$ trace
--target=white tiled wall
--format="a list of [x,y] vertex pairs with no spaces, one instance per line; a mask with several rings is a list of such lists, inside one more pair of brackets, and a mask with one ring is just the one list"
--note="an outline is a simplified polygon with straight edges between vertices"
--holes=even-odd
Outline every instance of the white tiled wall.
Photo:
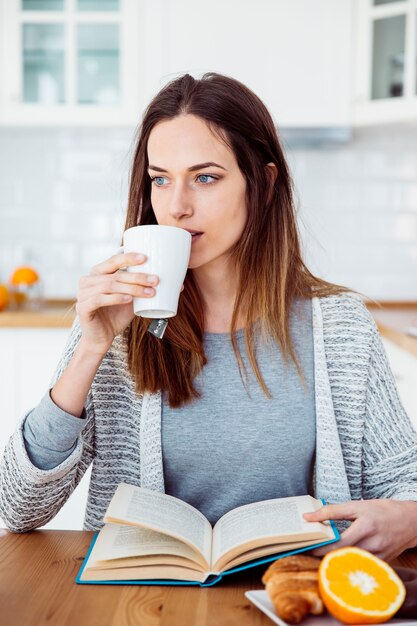
[[[128,191],[128,176],[134,144],[135,129],[0,129],[0,282],[7,279],[13,267],[25,260],[39,267],[44,283],[45,294],[50,297],[74,297],[78,280],[94,264],[110,255],[118,245],[121,237]],[[299,217],[306,259],[312,271],[329,280],[347,285],[377,299],[405,300],[417,298],[417,127],[382,127],[354,131],[352,140],[349,144],[304,148],[296,147],[283,138],[298,194]]]
[[303,235],[305,255],[311,269],[326,279],[352,287],[375,299],[400,300],[417,300],[417,127],[387,127],[356,129],[351,142],[341,147],[330,147],[319,150],[287,150],[299,196],[300,224]]
[[92,265],[109,256],[120,244],[123,228],[128,186],[127,182],[130,164],[130,151],[133,133],[125,130],[45,129],[0,129],[0,281],[8,278],[14,266],[27,261],[39,267],[43,281],[45,295],[51,297],[73,297],[76,293],[78,280]]

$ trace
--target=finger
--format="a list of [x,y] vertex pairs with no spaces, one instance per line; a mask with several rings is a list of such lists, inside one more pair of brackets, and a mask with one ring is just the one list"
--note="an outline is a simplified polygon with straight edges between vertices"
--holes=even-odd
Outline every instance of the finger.
[[306,521],[311,522],[315,522],[329,520],[354,520],[357,516],[357,507],[352,501],[340,504],[333,504],[325,505],[318,510],[310,513],[304,513],[303,516]]
[[396,545],[383,534],[373,531],[363,518],[357,518],[349,528],[342,532],[340,540],[331,544],[312,550],[311,554],[319,557],[323,556],[332,550],[348,546],[353,546],[364,549],[379,557],[386,560],[392,560],[409,547],[409,544],[401,542],[401,545]]
[[109,306],[125,304],[128,305],[132,302],[132,297],[125,294],[99,294],[94,296],[83,302],[77,302],[76,307],[76,311],[80,318],[84,316],[92,313],[100,308]]
[[159,277],[154,274],[133,271],[129,272],[125,272],[120,270],[113,274],[112,275],[116,280],[123,283],[138,284],[147,285],[151,285],[156,286],[159,282]]
[[[102,293],[107,294],[119,293],[131,295],[133,297],[151,297],[155,295],[155,288],[159,281],[158,277],[149,275],[141,274],[139,278],[135,280],[136,273],[127,275],[122,272],[117,272],[113,274],[89,276],[81,278],[79,282],[79,290],[77,296],[77,301],[82,302],[87,300],[92,296]],[[129,275],[129,279],[124,277]]]
[[392,560],[395,558],[405,550],[410,547],[409,542],[405,543],[402,541],[397,543],[396,538],[388,537],[384,534],[379,533],[375,534],[369,534],[363,537],[364,538],[354,543],[358,547],[366,550],[385,560]]
[[343,547],[340,543],[339,541],[310,551],[309,550],[309,554],[316,557],[320,557],[324,556],[329,552],[338,548]]
[[358,543],[341,539],[337,542],[309,551],[312,556],[322,557],[333,550],[350,546],[354,546],[368,551],[382,559],[387,560],[391,560],[400,554],[402,550],[388,551],[390,550],[382,550],[375,549],[369,541],[365,540]]
[[[373,553],[380,558],[387,561],[391,561],[398,557],[401,554],[410,547],[409,543],[405,543],[407,544],[402,544],[398,546],[392,544],[388,545],[383,548],[377,547]],[[363,549],[367,549],[366,547]]]
[[127,295],[133,298],[152,298],[155,294],[155,290],[151,285],[146,285],[124,284],[115,280],[112,284],[99,284],[78,293],[77,301],[80,303],[88,301],[92,298],[102,295]]
[[139,253],[128,253],[116,254],[104,261],[94,266],[91,271],[91,275],[104,274],[109,274],[115,272],[123,267],[141,264],[146,260],[146,255]]
[[348,546],[352,546],[363,547],[374,553],[379,549],[380,543],[380,539],[371,532],[369,526],[363,518],[358,518],[345,530],[341,533],[341,537],[339,541],[316,549],[318,551],[313,553],[317,556],[321,556],[333,549]]
[[79,281],[79,290],[83,291],[90,288],[95,288],[97,285],[104,286],[109,289],[108,294],[118,286],[118,283],[125,284],[152,286],[156,286],[159,282],[159,278],[157,275],[135,272],[130,272],[116,271],[115,273],[98,275],[89,275],[81,277]]
[[356,543],[355,534],[349,532],[353,525],[348,529],[340,534],[340,538],[337,542],[333,542],[324,546],[315,549],[311,551],[311,554],[315,556],[323,556],[329,552],[333,550],[348,546],[357,545]]

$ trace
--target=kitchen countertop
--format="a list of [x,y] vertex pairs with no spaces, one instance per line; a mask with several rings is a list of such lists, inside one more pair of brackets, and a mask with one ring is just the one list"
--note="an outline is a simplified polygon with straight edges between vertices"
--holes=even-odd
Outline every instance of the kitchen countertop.
[[[367,306],[374,317],[382,335],[417,357],[417,338],[406,334],[406,329],[414,324],[417,330],[417,302],[381,302],[380,307],[368,301]],[[75,300],[47,300],[39,310],[6,310],[0,312],[0,327],[19,328],[70,328],[75,318]]]
[[41,308],[32,310],[25,308],[15,310],[9,309],[0,311],[0,328],[4,327],[15,328],[70,328],[76,316],[75,307],[75,300],[46,300]]

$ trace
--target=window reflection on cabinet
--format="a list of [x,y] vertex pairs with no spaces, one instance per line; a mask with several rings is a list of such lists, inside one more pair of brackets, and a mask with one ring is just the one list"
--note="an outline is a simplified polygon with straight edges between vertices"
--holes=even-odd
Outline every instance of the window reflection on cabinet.
[[[120,59],[120,27],[119,0],[45,0],[21,0],[22,16],[22,102],[42,105],[75,104],[81,105],[118,106],[122,104],[122,97]],[[90,15],[85,19],[82,14],[87,11],[96,14],[95,23],[90,23]],[[102,13],[110,11],[116,12],[110,20]],[[31,15],[26,18],[25,11],[32,11]]]
[[119,0],[77,0],[77,9],[81,11],[119,11]]
[[391,4],[397,2],[403,2],[403,0],[373,0],[373,2],[374,6],[387,4]]
[[78,26],[77,31],[78,88],[78,103],[83,104],[114,105],[120,103],[120,86],[119,51],[120,47],[119,38],[119,25],[97,24],[84,24]]
[[64,8],[64,0],[22,0],[22,9],[25,11],[62,11]]
[[23,59],[23,101],[29,103],[56,104],[65,102],[65,73],[64,26],[60,24],[22,24]]
[[[144,108],[152,91],[148,86],[152,81],[145,60],[149,40],[158,39],[160,32],[158,20],[152,19],[156,34],[153,38],[148,32],[146,3],[141,0],[0,0],[0,125],[32,125],[133,126],[137,123],[139,109]],[[155,75],[159,73],[163,62],[161,54],[153,63]],[[155,0],[148,0],[154,9]]]
[[402,96],[404,92],[404,63],[405,41],[405,15],[398,15],[396,16],[379,19],[375,19],[373,23],[373,46],[372,69],[372,99],[386,98]]

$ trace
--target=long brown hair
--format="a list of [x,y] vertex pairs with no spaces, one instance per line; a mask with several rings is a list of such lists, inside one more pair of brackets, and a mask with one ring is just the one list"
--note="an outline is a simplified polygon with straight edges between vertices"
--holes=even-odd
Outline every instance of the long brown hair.
[[[290,355],[303,381],[303,376],[293,349],[289,326],[290,311],[295,299],[336,294],[352,290],[325,281],[313,275],[302,261],[294,198],[293,183],[273,120],[264,104],[250,89],[235,79],[211,72],[197,79],[187,74],[168,83],[153,99],[146,110],[138,134],[131,172],[128,206],[125,228],[157,223],[151,204],[151,184],[148,172],[147,144],[152,129],[160,122],[185,114],[192,114],[204,120],[212,131],[233,151],[240,169],[246,180],[246,200],[248,215],[244,230],[231,255],[238,273],[238,288],[231,324],[231,339],[242,379],[242,370],[247,375],[235,334],[238,318],[244,319],[244,335],[250,363],[258,381],[267,397],[271,397],[262,377],[255,357],[253,323],[259,321],[263,339],[272,336],[277,342],[287,363]],[[134,379],[137,393],[166,391],[170,406],[175,408],[201,396],[192,382],[207,362],[203,345],[205,322],[201,296],[192,270],[188,270],[180,300],[177,315],[170,319],[162,341],[147,332],[150,321],[137,316],[126,330],[129,370]],[[275,180],[268,173],[267,163],[274,163],[278,172]]]

